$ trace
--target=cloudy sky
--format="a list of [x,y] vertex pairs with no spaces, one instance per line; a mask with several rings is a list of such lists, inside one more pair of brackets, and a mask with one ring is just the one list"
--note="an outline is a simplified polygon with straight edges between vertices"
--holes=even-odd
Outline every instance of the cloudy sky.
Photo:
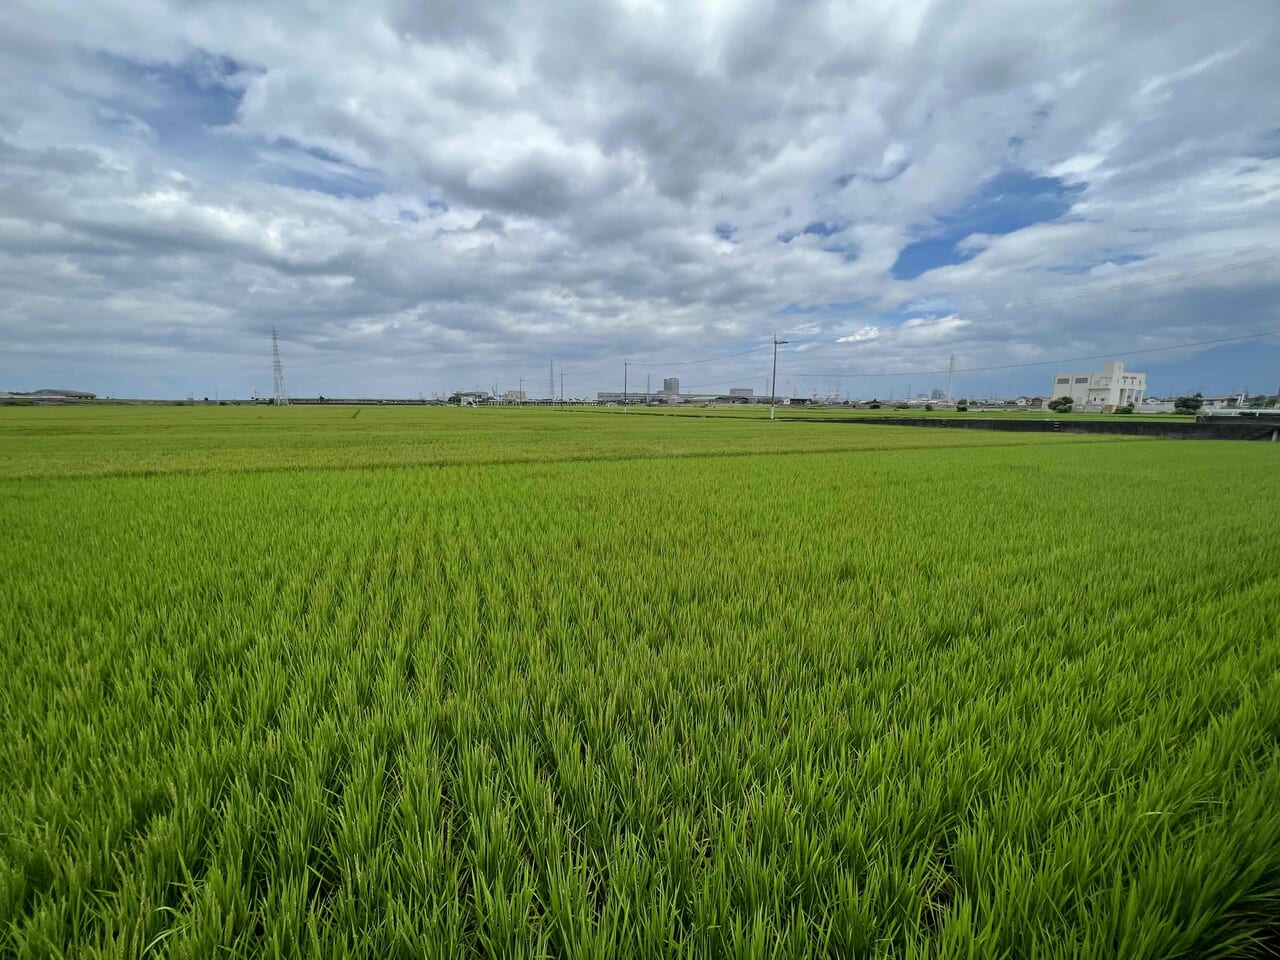
[[779,392],[883,395],[940,386],[951,353],[959,373],[956,393],[1045,392],[1054,366],[1006,366],[1112,353],[1151,375],[1150,392],[1278,389],[1280,336],[1169,351],[1158,348],[1280,329],[1280,5],[1273,0],[849,2],[579,2],[575,0],[326,3],[273,0],[7,0],[0,20],[0,388],[76,387],[114,396],[241,396],[271,391],[270,329],[279,328],[288,389],[296,395],[408,395],[517,385],[544,396],[552,357],[571,396],[621,387],[624,357],[632,356],[631,386],[673,374],[693,388],[765,387],[774,330],[791,342],[780,352]]

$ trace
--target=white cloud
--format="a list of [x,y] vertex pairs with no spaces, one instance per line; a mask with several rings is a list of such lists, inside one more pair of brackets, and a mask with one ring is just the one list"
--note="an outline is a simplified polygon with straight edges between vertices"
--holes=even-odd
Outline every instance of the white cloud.
[[837,338],[836,343],[854,343],[867,341],[875,339],[879,334],[879,327],[868,325],[860,328],[855,333]]
[[[535,375],[549,355],[577,371],[584,390],[611,384],[617,355],[709,356],[756,344],[802,315],[810,363],[831,343],[857,343],[864,361],[899,370],[957,351],[997,362],[1190,331],[1209,337],[1232,328],[1225,305],[1248,303],[1278,324],[1275,271],[1224,272],[1199,281],[1024,312],[1002,306],[1064,296],[1091,282],[1147,278],[1266,254],[1279,241],[1280,171],[1274,109],[1261,91],[1280,87],[1274,56],[1280,10],[1265,0],[1162,6],[1102,2],[794,4],[788,3],[379,3],[320,11],[299,3],[12,3],[0,18],[0,238],[0,330],[2,387],[35,371],[58,380],[58,358],[81,348],[120,358],[106,378],[142,393],[169,390],[152,365],[127,362],[161,349],[185,378],[209,369],[244,392],[264,385],[261,336],[273,324],[285,335],[296,390],[369,392],[377,381],[408,392]],[[973,259],[901,281],[891,271],[902,247],[964,212],[982,181],[1011,167],[1080,184],[1070,217],[1005,233],[975,229],[958,247]],[[715,379],[755,373],[747,358],[717,366]],[[916,310],[928,324],[902,324]]]

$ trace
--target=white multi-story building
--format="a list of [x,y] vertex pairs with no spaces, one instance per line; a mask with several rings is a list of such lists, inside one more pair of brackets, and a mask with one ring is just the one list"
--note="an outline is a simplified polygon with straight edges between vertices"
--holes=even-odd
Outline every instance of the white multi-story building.
[[1069,395],[1076,405],[1100,408],[1142,403],[1145,392],[1146,377],[1144,373],[1126,372],[1121,361],[1107,362],[1101,372],[1072,372],[1055,374],[1050,399]]

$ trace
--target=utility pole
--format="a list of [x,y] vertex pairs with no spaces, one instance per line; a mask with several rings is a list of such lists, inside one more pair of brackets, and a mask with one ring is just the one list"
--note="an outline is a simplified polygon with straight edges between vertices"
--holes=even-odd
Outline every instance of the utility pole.
[[516,399],[517,405],[521,405],[523,402],[523,378],[520,378],[518,382],[519,384],[518,391]]
[[624,413],[627,412],[628,400],[628,377],[630,362],[629,360],[624,359],[624,382],[623,401]]
[[955,355],[951,354],[949,362],[947,388],[947,399],[948,403],[953,403],[953,379]]
[[554,359],[549,360],[549,387],[548,400],[552,402],[555,400],[555,374]]
[[770,409],[770,420],[775,420],[776,391],[777,346],[787,344],[788,341],[778,339],[776,332],[773,338],[773,358],[771,382],[770,395],[771,404]]
[[646,380],[645,403],[647,407],[649,402],[651,389],[651,374],[646,372]]
[[563,405],[564,401],[564,372],[562,368],[560,375],[560,401]]

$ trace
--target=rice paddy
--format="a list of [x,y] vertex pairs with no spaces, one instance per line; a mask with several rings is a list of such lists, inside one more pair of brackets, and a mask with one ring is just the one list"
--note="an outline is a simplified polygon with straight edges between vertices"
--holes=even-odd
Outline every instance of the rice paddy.
[[93,408],[0,410],[0,948],[13,957],[1222,957],[1275,955],[1280,928],[1280,450],[1269,444],[1167,441],[530,410]]

